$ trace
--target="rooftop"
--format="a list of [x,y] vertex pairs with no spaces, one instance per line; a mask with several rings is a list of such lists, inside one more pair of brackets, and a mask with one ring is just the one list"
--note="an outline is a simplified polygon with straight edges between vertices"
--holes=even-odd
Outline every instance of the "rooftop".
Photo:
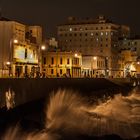
[[65,21],[67,22],[61,25],[70,25],[85,24],[97,24],[110,23],[114,23],[109,19],[108,19],[104,16],[100,15],[102,16],[98,16],[98,17],[94,19],[92,18],[88,18],[82,19],[74,17],[68,17],[67,21]]

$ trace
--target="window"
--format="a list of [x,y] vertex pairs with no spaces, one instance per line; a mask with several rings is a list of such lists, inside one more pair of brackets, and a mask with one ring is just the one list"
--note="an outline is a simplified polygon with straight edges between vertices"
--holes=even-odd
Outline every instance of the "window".
[[71,31],[72,31],[72,28],[68,29]]
[[54,74],[54,70],[52,68],[51,70],[51,74]]
[[46,57],[44,57],[43,60],[44,66],[46,63]]
[[63,73],[63,70],[61,68],[60,70],[60,75],[64,74]]
[[54,58],[52,56],[51,60],[51,64],[54,64]]
[[137,42],[133,43],[136,45],[137,45]]
[[27,49],[25,49],[25,60],[27,57]]
[[60,59],[60,63],[62,66],[63,62],[63,59],[61,57]]
[[67,62],[67,64],[70,64],[70,61],[68,57]]

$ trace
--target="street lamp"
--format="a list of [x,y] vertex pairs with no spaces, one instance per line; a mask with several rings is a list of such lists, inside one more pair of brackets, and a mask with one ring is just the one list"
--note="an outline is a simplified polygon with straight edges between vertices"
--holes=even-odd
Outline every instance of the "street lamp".
[[93,57],[94,60],[97,60],[97,57]]
[[42,55],[42,51],[45,51],[46,50],[46,46],[44,45],[40,45],[42,46],[39,46],[38,52],[39,50],[38,55],[38,63],[39,71],[41,71],[41,67]]
[[76,52],[74,56],[77,57],[78,57],[78,54]]
[[8,68],[9,72],[9,76],[10,76],[11,70],[11,64],[8,60],[8,62],[6,62],[6,64]]
[[9,65],[9,75],[10,77],[10,73],[12,69],[13,61],[14,48],[14,44],[18,44],[20,42],[16,39],[11,38],[10,41],[10,50],[9,61],[5,64],[7,64],[8,67]]

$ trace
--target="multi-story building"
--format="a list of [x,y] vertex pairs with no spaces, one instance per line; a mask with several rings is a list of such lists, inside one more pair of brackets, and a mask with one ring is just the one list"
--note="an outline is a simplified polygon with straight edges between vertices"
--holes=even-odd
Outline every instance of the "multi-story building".
[[121,76],[125,77],[132,76],[136,76],[138,71],[137,72],[137,68],[139,64],[137,60],[137,54],[135,50],[125,49],[121,50],[121,52],[122,62],[121,62],[123,70],[122,68],[123,75],[121,72]]
[[103,77],[102,78],[106,76],[107,74],[108,76],[108,67],[106,61],[107,60],[103,58],[105,57],[99,56],[93,56],[95,57],[91,56],[83,56],[82,59],[82,76],[85,77],[97,77],[95,78],[99,77]]
[[140,65],[139,61],[140,55],[140,37],[138,36],[134,37],[128,38],[120,38],[119,41],[119,47],[121,50],[121,55],[124,60],[124,76],[127,76],[128,74],[128,72],[131,76],[136,75],[140,73],[139,65]]
[[86,57],[92,56],[91,59],[92,62],[92,57],[98,56],[104,58],[104,61],[107,61],[109,75],[114,75],[115,77],[119,71],[119,63],[118,65],[119,58],[117,54],[119,49],[118,46],[118,41],[120,37],[129,37],[130,30],[129,27],[122,25],[118,25],[107,19],[103,16],[100,16],[96,19],[90,19],[82,20],[71,17],[69,18],[67,23],[58,26],[58,40],[59,45],[62,50],[78,52],[82,53],[83,56],[88,56]]
[[54,52],[45,52],[44,50],[42,57],[43,63],[42,61],[42,66],[43,72],[46,76],[51,77],[71,77],[75,78],[77,77],[81,77],[81,70],[82,62],[82,58],[81,54],[69,52],[62,52],[59,50],[54,51],[56,52],[52,51]]
[[[38,45],[41,41],[41,40],[38,33],[38,35],[35,35],[35,33],[30,35],[30,39],[27,32],[27,28],[31,28],[29,27],[16,21],[12,21],[8,19],[1,17],[0,20],[0,77],[9,76],[9,75],[12,76],[21,77],[28,74],[28,75],[34,71],[35,67],[38,69]],[[34,41],[32,40],[37,40],[38,38],[38,41]]]
[[135,37],[133,38],[120,38],[119,41],[119,48],[133,51],[136,51],[137,55],[140,56],[140,37]]

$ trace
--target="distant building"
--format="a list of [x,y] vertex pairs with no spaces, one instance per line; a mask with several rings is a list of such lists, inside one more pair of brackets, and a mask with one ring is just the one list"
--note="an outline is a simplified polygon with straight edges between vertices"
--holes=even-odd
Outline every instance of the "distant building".
[[108,66],[106,62],[107,62],[107,58],[100,56],[83,56],[82,59],[82,76],[85,77],[90,77],[99,78],[99,77],[101,78],[105,77],[109,75],[109,71]]
[[138,36],[134,37],[128,38],[120,38],[119,41],[119,47],[121,50],[121,55],[124,59],[124,76],[128,75],[128,72],[131,76],[139,74],[140,76],[140,58],[139,60],[140,56],[140,37]]
[[128,49],[127,50],[125,49],[123,50],[121,50],[122,63],[120,64],[122,64],[123,72],[123,77],[131,77],[129,76],[133,77],[131,76],[136,76],[138,72],[137,69],[139,64],[137,60],[137,55],[136,51],[135,51]]
[[118,41],[120,37],[129,37],[130,31],[129,27],[124,25],[121,25],[114,23],[103,16],[99,16],[97,19],[93,19],[89,18],[84,20],[77,19],[73,17],[68,18],[68,22],[58,26],[58,32],[57,30],[58,38],[58,43],[61,49],[63,50],[70,51],[74,51],[81,52],[83,56],[99,56],[104,57],[104,59],[108,58],[107,61],[109,67],[108,68],[109,75],[118,75],[119,71],[119,66],[118,62],[120,58],[119,59],[118,52],[119,50],[118,45]]
[[[21,77],[28,75],[31,73],[35,72],[38,68],[38,46],[42,41],[42,33],[41,27],[27,26],[18,22],[9,20],[5,18],[1,17],[0,22],[0,77],[8,76]],[[37,29],[39,33],[35,32]],[[28,33],[29,29],[31,31]]]
[[56,50],[56,52],[52,51],[54,52],[43,52],[42,61],[43,61],[42,63],[42,67],[44,75],[46,75],[48,77],[74,77],[72,78],[77,77],[81,77],[81,70],[82,62],[82,58],[81,54],[69,52],[61,52],[60,50]]
[[133,51],[136,51],[137,55],[140,56],[140,37],[135,37],[133,38],[125,38],[119,39],[119,48]]

